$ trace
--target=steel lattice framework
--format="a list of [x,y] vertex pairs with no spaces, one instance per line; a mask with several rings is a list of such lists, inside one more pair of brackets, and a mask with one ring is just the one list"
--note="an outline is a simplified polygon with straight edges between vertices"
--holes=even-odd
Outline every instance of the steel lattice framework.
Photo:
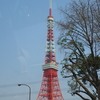
[[58,72],[53,69],[47,69],[46,71],[45,69],[43,76],[42,83],[38,97],[36,100],[64,100],[62,96],[59,84],[57,73]]
[[56,62],[55,48],[54,43],[54,32],[53,34],[54,20],[52,14],[52,0],[50,0],[50,2],[49,15],[47,19],[48,25],[47,24],[48,29],[47,34],[46,51],[45,58],[45,63],[42,67],[43,71],[44,71],[42,81],[41,87],[37,98],[36,100],[64,100],[64,99],[61,92],[59,82],[57,73],[58,69],[58,64]]

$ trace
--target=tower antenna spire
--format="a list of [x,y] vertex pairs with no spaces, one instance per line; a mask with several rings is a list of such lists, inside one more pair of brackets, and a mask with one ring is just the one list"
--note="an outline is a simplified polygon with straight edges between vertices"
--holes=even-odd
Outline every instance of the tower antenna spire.
[[53,9],[52,8],[52,0],[49,0],[49,8]]
[[45,63],[43,66],[42,64],[43,76],[42,82],[38,96],[36,100],[64,100],[64,99],[61,92],[59,82],[58,75],[57,70],[58,72],[58,63],[56,61],[56,52],[54,42],[54,34],[53,30],[54,24],[54,19],[52,15],[52,0],[49,0],[49,16],[47,18],[47,34],[46,43],[45,58]]
[[49,0],[49,16],[52,16],[52,0]]

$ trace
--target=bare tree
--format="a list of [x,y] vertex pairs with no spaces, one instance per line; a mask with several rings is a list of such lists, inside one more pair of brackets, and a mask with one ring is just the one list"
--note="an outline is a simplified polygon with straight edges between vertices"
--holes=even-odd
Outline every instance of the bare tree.
[[58,39],[58,44],[65,53],[65,55],[63,60],[61,63],[63,67],[62,68],[62,72],[63,77],[71,79],[68,82],[69,87],[70,85],[70,91],[72,95],[77,95],[84,100],[89,100],[82,95],[85,94],[91,98],[91,100],[96,100],[98,97],[98,100],[100,100],[100,76],[99,78],[100,70],[100,0],[80,0],[78,1],[72,1],[72,2],[69,7],[67,6],[65,6],[64,10],[63,8],[59,8],[62,13],[64,17],[64,18],[57,22],[58,27],[61,33]]

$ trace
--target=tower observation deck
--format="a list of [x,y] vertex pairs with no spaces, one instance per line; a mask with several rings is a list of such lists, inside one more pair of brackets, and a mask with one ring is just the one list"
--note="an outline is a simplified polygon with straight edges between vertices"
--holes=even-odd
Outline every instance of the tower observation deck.
[[45,59],[45,63],[42,67],[43,71],[43,77],[42,82],[38,96],[36,100],[64,100],[64,99],[61,92],[59,83],[57,71],[58,71],[58,65],[56,61],[55,49],[54,40],[54,34],[53,30],[54,24],[54,19],[52,15],[52,0],[50,0],[49,11],[49,16],[47,18],[47,29],[48,27],[47,32],[46,48]]

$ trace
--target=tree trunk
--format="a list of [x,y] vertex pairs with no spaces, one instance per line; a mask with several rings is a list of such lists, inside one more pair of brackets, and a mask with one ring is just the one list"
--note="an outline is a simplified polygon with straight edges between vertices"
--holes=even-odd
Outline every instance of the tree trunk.
[[98,94],[98,100],[100,100],[100,87],[99,85]]

